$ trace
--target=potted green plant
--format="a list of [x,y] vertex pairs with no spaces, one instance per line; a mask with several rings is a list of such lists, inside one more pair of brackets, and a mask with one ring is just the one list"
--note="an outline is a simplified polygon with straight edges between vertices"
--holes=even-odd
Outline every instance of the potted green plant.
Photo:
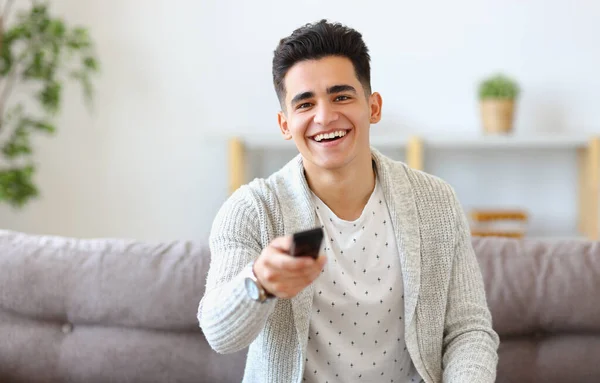
[[51,134],[56,131],[55,118],[60,109],[63,89],[69,81],[74,81],[82,86],[88,105],[92,98],[92,87],[91,76],[98,71],[98,62],[95,56],[92,42],[87,29],[80,27],[69,27],[61,18],[51,16],[47,2],[33,1],[27,6],[20,5],[21,11],[10,20],[9,15],[14,0],[0,1],[0,87],[0,203],[5,203],[19,208],[40,194],[34,180],[36,165],[33,155],[32,136],[42,133]]
[[500,73],[491,76],[483,80],[479,86],[479,97],[483,127],[485,133],[508,133],[512,132],[515,112],[516,101],[520,93],[520,88],[516,81],[509,77]]

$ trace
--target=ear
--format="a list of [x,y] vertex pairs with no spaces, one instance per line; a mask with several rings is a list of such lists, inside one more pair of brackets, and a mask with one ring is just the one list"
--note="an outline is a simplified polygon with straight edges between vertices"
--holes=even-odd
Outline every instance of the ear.
[[370,123],[373,124],[377,123],[381,120],[382,102],[382,97],[378,92],[374,92],[369,98],[370,116]]
[[284,139],[289,141],[292,137],[292,136],[288,128],[288,123],[286,115],[285,117],[285,112],[281,111],[278,114],[278,124],[279,126]]

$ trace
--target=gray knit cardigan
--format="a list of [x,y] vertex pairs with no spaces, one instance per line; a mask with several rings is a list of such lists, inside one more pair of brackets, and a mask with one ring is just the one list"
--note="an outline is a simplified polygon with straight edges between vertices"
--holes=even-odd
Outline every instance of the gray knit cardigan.
[[[390,212],[398,245],[405,287],[405,317],[406,345],[415,366],[425,382],[493,383],[496,377],[498,336],[493,329],[480,270],[471,243],[467,221],[452,187],[438,178],[412,169],[401,162],[394,161],[372,148],[372,155]],[[291,299],[275,299],[262,304],[252,300],[247,296],[244,286],[244,276],[250,265],[273,238],[317,226],[317,219],[303,171],[302,159],[299,155],[267,179],[256,179],[233,193],[220,209],[214,221],[210,236],[211,262],[205,293],[198,307],[199,323],[211,347],[219,353],[230,353],[249,347],[243,382],[298,382],[302,380],[314,291],[312,284]]]

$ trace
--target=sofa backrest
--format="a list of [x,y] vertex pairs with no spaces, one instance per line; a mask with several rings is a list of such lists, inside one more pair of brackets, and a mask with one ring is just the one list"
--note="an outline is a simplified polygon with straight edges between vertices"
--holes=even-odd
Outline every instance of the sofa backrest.
[[[196,315],[198,303],[203,294],[210,257],[207,247],[201,242],[148,243],[118,239],[78,239],[30,235],[0,230],[0,382],[99,382],[239,382],[243,374],[245,351],[230,355],[217,355],[207,344],[198,325]],[[480,263],[495,329],[501,337],[497,382],[600,382],[600,243],[573,240],[555,241],[473,238],[473,245]]]
[[488,302],[493,318],[493,325],[501,339],[497,382],[517,382],[521,383],[538,382],[552,383],[577,382],[600,382],[600,243],[581,240],[554,240],[475,238],[473,244],[484,278]]
[[246,354],[218,355],[210,349],[199,328],[196,315],[198,304],[204,292],[205,277],[209,263],[209,252],[205,245],[190,242],[150,243],[115,239],[81,240],[48,236],[36,236],[0,230],[0,382],[7,382],[228,382],[241,381]]

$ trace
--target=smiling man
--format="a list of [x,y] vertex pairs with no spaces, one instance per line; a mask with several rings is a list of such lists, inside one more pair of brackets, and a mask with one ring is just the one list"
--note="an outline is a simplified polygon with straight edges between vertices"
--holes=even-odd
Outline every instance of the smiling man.
[[[277,121],[284,139],[293,140],[300,154],[268,179],[257,179],[237,190],[223,205],[213,223],[210,239],[212,258],[205,294],[198,308],[198,320],[211,347],[219,353],[231,353],[249,347],[244,382],[494,382],[496,374],[498,335],[493,331],[480,270],[472,248],[467,223],[453,189],[443,181],[388,158],[370,146],[370,127],[382,118],[382,97],[370,87],[370,56],[360,33],[342,25],[323,21],[301,27],[279,42],[273,57],[273,81],[281,106]],[[319,259],[290,257],[291,234],[318,226],[324,228],[324,245]]]

